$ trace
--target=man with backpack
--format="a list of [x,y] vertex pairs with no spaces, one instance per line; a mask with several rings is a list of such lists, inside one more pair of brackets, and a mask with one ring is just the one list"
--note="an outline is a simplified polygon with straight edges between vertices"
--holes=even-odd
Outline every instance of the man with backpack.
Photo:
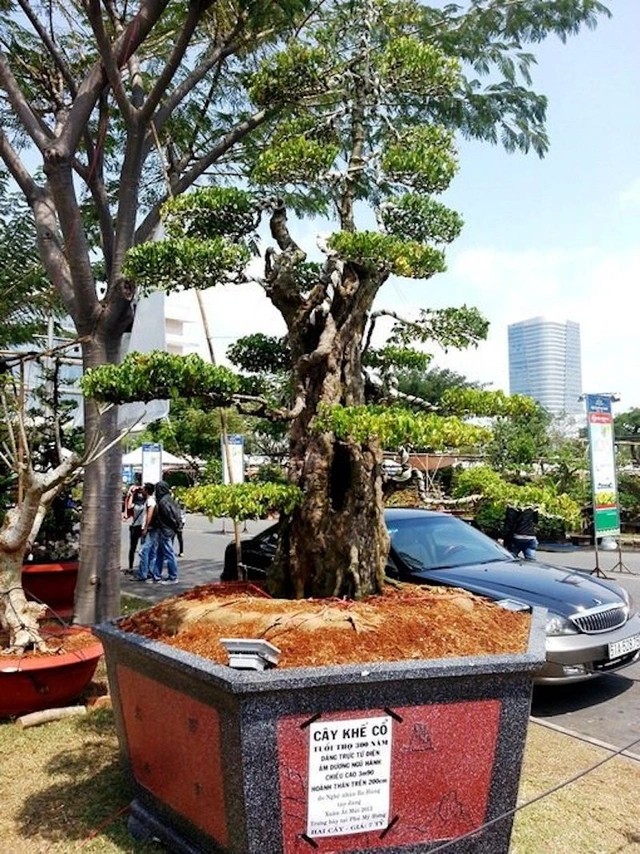
[[154,522],[158,533],[158,545],[154,575],[157,579],[161,578],[163,565],[166,560],[168,577],[162,584],[178,584],[178,569],[173,544],[174,539],[183,526],[181,510],[172,496],[169,486],[165,481],[161,480],[155,485],[155,493],[156,505]]
[[148,482],[143,485],[143,492],[145,497],[144,512],[142,519],[140,556],[137,580],[145,582],[159,581],[156,571],[156,562],[159,538],[159,532],[156,522],[156,508],[155,487],[153,483]]

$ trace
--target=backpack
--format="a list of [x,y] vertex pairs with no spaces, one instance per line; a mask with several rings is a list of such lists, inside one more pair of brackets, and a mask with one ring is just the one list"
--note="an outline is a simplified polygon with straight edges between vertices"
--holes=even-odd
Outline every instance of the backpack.
[[157,514],[159,523],[167,527],[176,532],[182,529],[183,525],[183,518],[180,508],[174,499],[169,495],[164,495],[157,503]]

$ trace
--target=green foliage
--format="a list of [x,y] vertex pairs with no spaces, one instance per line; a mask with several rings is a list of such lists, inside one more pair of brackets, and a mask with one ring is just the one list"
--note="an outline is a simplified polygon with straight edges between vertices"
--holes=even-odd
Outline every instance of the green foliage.
[[250,258],[250,253],[246,246],[231,242],[222,237],[213,237],[205,240],[189,237],[182,237],[144,243],[129,250],[123,269],[124,277],[135,283],[143,292],[161,288],[168,293],[193,288],[205,289],[230,280],[241,275]]
[[302,492],[294,485],[270,482],[248,482],[234,485],[208,484],[185,490],[180,490],[177,496],[182,502],[187,511],[203,513],[212,518],[218,517],[229,518],[239,521],[262,518],[276,512],[289,513],[301,502]]
[[200,481],[204,484],[222,484],[223,480],[223,471],[222,460],[219,458],[209,458],[206,462]]
[[9,348],[13,346],[31,343],[36,335],[45,335],[49,316],[61,317],[61,304],[46,276],[38,254],[34,224],[25,206],[14,196],[6,193],[0,180],[0,348]]
[[471,448],[488,440],[490,434],[485,428],[466,423],[455,417],[444,417],[434,414],[418,414],[400,407],[363,406],[359,407],[321,406],[312,426],[316,432],[331,432],[339,439],[347,439],[363,444],[375,438],[384,448],[411,447],[426,451],[461,449]]
[[444,205],[426,196],[412,193],[408,193],[402,196],[392,198],[381,206],[381,219],[388,233],[397,237],[414,240],[423,243],[429,240],[450,244],[459,234],[464,224],[461,216]]
[[254,373],[279,373],[291,369],[291,354],[286,339],[256,333],[239,339],[227,349],[227,357],[235,365],[242,370]]
[[380,369],[385,371],[392,367],[399,370],[422,372],[427,368],[431,358],[429,354],[421,351],[389,345],[378,349],[368,350],[363,359],[363,363],[368,367]]
[[489,519],[500,519],[500,531],[506,505],[521,506],[529,506],[534,505],[542,512],[549,516],[559,517],[569,526],[575,528],[580,526],[580,507],[570,496],[558,492],[553,486],[543,483],[531,483],[524,485],[517,485],[509,482],[488,466],[482,465],[463,470],[457,474],[454,495],[457,498],[473,495],[483,495],[483,511],[486,515],[484,523],[488,530]]
[[498,416],[529,417],[538,411],[538,405],[531,398],[521,395],[508,395],[501,391],[495,391],[473,388],[449,388],[444,393],[441,401],[443,410],[461,416]]
[[287,478],[286,472],[282,465],[274,463],[269,463],[259,467],[256,473],[252,478],[252,482],[265,483],[285,483]]
[[[149,424],[140,436],[138,444],[145,442],[161,442],[164,449],[179,456],[184,456],[191,460],[204,459],[220,456],[221,442],[221,426],[220,411],[207,405],[198,406],[199,401],[175,397],[171,401],[169,415]],[[240,433],[245,432],[245,420],[233,410],[229,410],[225,413],[227,432]]]
[[207,240],[215,236],[224,236],[234,241],[239,241],[255,230],[257,224],[256,209],[256,201],[253,195],[245,191],[227,187],[204,187],[170,199],[163,205],[162,218],[168,237],[178,239],[183,237]]
[[447,58],[445,54],[433,44],[422,42],[418,38],[407,36],[400,36],[389,44],[381,55],[381,74],[392,91],[402,98],[408,94],[425,96],[425,92],[436,94],[452,91],[459,83],[460,64],[456,58]]
[[623,522],[633,521],[637,523],[640,519],[640,477],[634,474],[621,473],[618,478],[618,498],[620,505],[622,518]]
[[231,404],[233,396],[240,388],[239,378],[226,368],[211,365],[196,355],[178,356],[161,351],[155,351],[148,353],[131,353],[118,365],[102,365],[88,370],[80,382],[84,395],[106,402],[119,403],[181,397],[205,399],[210,406],[227,406]]
[[443,253],[435,248],[413,241],[400,239],[386,234],[365,231],[355,232],[342,231],[331,235],[328,241],[329,247],[337,252],[344,261],[354,263],[379,274],[393,273],[401,276],[417,278],[427,278],[438,272],[446,270]]
[[486,338],[489,326],[488,322],[477,309],[464,305],[460,307],[452,307],[441,309],[421,309],[417,320],[410,323],[400,322],[394,324],[388,341],[394,345],[406,346],[415,341],[437,343],[446,350],[450,347],[461,349],[473,345]]
[[399,137],[389,141],[381,159],[382,167],[392,181],[402,183],[424,193],[442,192],[447,188],[457,171],[458,167],[453,141],[453,134],[442,127],[436,126],[425,125],[406,129]]
[[499,418],[493,426],[493,437],[487,449],[488,459],[498,471],[519,470],[530,468],[548,454],[550,447],[548,431],[551,419],[548,413],[537,405],[529,411],[510,413],[514,416],[510,418]]
[[338,145],[330,144],[300,135],[283,140],[264,149],[258,157],[251,174],[252,180],[258,184],[267,184],[284,185],[293,183],[314,182],[324,175],[331,167],[339,151]]
[[468,380],[463,376],[448,369],[433,368],[425,372],[413,369],[397,372],[398,389],[403,393],[417,397],[434,405],[439,405],[444,394],[448,388],[466,387],[477,388],[478,384]]
[[248,79],[249,94],[254,104],[270,109],[301,100],[302,98],[322,92],[325,88],[323,75],[328,55],[322,47],[313,48],[294,40],[286,49],[263,61],[259,70]]
[[621,442],[629,443],[627,447],[629,448],[630,456],[636,463],[640,461],[640,408],[634,408],[625,412],[616,415],[614,419],[614,433],[615,439]]

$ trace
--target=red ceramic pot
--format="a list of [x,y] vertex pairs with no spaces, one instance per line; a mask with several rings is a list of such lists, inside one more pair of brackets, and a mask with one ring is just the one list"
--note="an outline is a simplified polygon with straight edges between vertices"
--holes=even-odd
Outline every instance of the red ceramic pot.
[[48,563],[29,563],[23,565],[22,574],[22,583],[27,599],[44,603],[48,605],[51,612],[57,616],[67,618],[73,616],[75,587],[77,580],[79,564],[78,560],[70,560]]
[[[44,655],[0,658],[0,719],[49,708],[64,706],[79,696],[85,689],[92,679],[103,650],[101,642],[95,639],[88,646],[73,651]],[[46,634],[68,634],[90,632],[87,628],[76,626],[72,627],[46,627]]]

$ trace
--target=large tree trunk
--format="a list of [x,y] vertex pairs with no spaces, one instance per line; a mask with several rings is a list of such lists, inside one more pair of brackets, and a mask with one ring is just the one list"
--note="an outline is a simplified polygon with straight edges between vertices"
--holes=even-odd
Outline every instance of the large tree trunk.
[[[120,548],[121,526],[122,472],[121,461],[122,457],[121,444],[117,444],[85,468],[83,487],[80,553],[80,566],[75,597],[74,622],[87,625],[120,615]],[[88,446],[98,437],[105,447],[117,437],[117,407],[112,407],[102,415],[92,401],[85,399],[84,416],[85,435]],[[105,345],[97,335],[84,343],[84,370],[100,364],[119,362],[119,337]]]
[[364,384],[361,361],[363,331],[373,299],[384,279],[352,265],[346,265],[330,304],[321,310],[307,315],[304,323],[298,314],[289,324],[290,343],[294,360],[294,385],[307,404],[291,425],[289,478],[303,490],[303,504],[282,524],[281,545],[272,575],[273,587],[281,593],[298,598],[336,596],[359,597],[380,592],[383,583],[389,541],[384,522],[382,492],[382,450],[375,439],[361,445],[349,440],[339,440],[331,434],[318,434],[313,429],[313,420],[320,404],[356,406],[364,403]]
[[283,592],[296,598],[333,596],[355,598],[379,592],[382,586],[389,543],[383,516],[381,486],[382,451],[375,442],[365,446],[335,440],[330,434],[310,436],[301,464],[302,472],[298,482],[304,492],[304,502],[283,525],[281,553],[276,570]]

